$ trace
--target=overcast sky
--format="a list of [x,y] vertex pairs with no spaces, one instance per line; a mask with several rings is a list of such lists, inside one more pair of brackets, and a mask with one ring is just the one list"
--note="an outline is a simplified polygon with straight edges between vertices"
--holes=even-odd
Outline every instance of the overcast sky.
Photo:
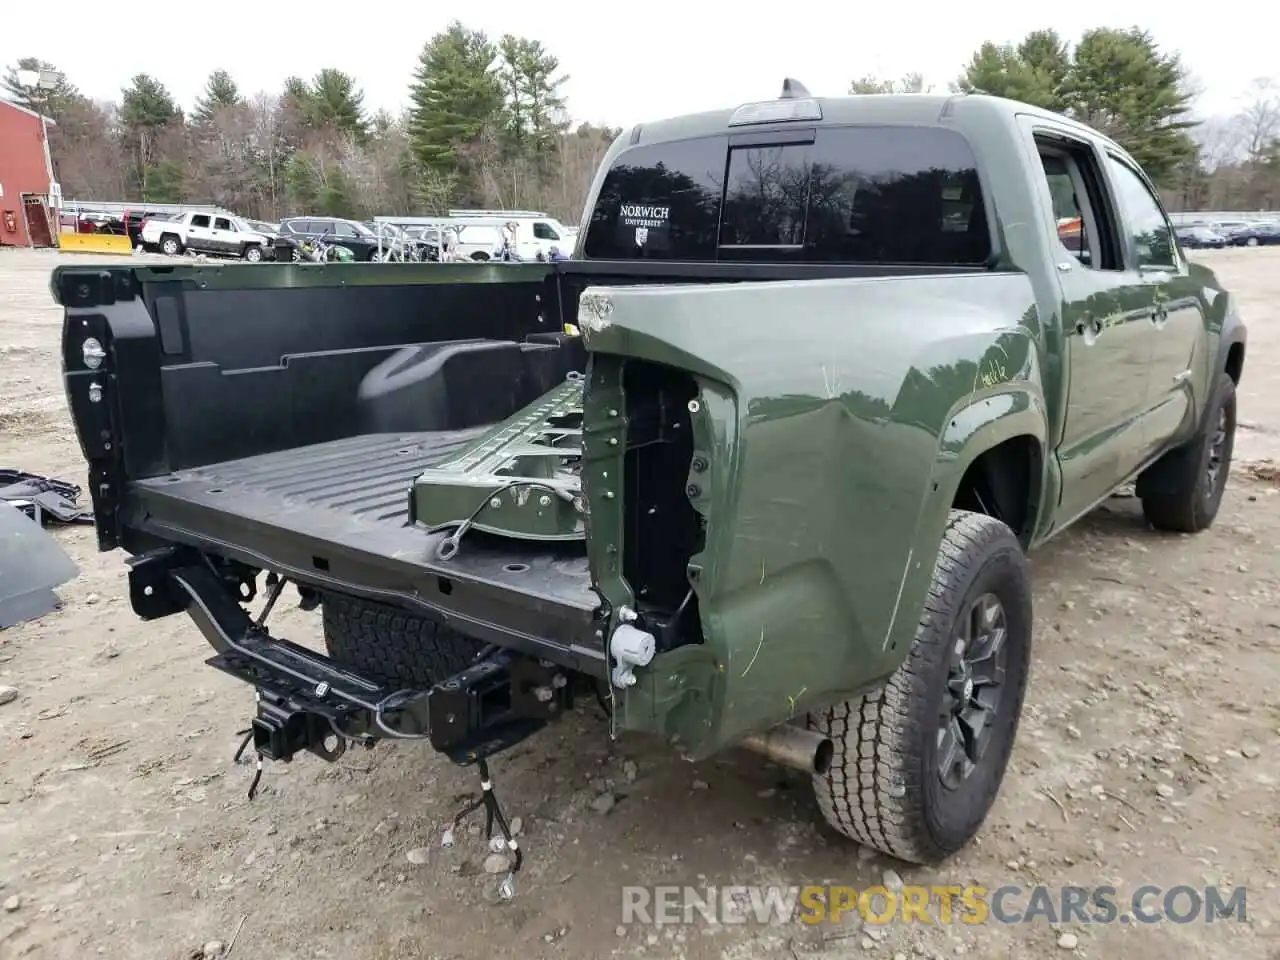
[[153,73],[188,110],[213,68],[230,70],[244,91],[278,90],[287,74],[308,77],[327,65],[352,73],[364,89],[368,107],[400,111],[422,45],[454,16],[496,38],[507,32],[542,40],[571,79],[563,86],[573,118],[619,125],[776,96],[784,76],[795,76],[817,95],[846,93],[850,81],[867,73],[892,78],[917,70],[943,90],[982,41],[1013,41],[1034,29],[1051,26],[1072,41],[1087,27],[1148,25],[1163,48],[1180,51],[1203,93],[1197,112],[1208,115],[1232,112],[1252,79],[1276,69],[1275,40],[1270,30],[1241,28],[1238,18],[1199,15],[1194,7],[1179,8],[1127,0],[1082,0],[1054,6],[1022,0],[988,0],[966,4],[933,0],[865,5],[842,0],[715,0],[644,0],[635,4],[579,0],[483,0],[458,6],[417,0],[214,3],[136,0],[125,6],[92,0],[63,0],[57,6],[57,30],[43,13],[33,12],[28,25],[0,32],[0,63],[30,54],[57,63],[80,89],[96,99],[115,99],[134,73]]

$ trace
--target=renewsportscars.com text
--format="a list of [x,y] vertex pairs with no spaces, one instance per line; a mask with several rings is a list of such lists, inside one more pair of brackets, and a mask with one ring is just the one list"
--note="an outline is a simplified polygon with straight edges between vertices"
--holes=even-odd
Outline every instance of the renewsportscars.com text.
[[909,923],[924,924],[1046,923],[1108,924],[1201,923],[1247,920],[1246,888],[1141,885],[1125,896],[1114,887],[1048,886],[905,886],[895,891],[882,886],[862,888],[835,885],[694,887],[674,886],[628,886],[622,888],[622,923],[660,926],[701,923],[839,923],[854,916],[869,924]]

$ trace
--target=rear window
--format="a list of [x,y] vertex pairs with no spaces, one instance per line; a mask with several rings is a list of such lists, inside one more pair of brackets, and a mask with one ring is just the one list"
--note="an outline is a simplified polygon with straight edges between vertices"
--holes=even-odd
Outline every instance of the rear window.
[[957,131],[936,127],[858,126],[812,130],[725,135],[632,148],[619,156],[606,177],[590,221],[584,249],[587,258],[672,260],[982,265],[991,254],[987,219],[972,149]]

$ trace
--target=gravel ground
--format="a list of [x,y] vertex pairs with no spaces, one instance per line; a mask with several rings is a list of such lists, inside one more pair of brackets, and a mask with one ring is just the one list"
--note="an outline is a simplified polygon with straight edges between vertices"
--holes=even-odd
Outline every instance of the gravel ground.
[[[1135,501],[1116,498],[1034,556],[1038,644],[1022,730],[999,801],[977,843],[938,869],[913,869],[862,850],[823,827],[804,779],[739,752],[693,766],[653,738],[632,737],[612,746],[594,708],[586,709],[497,761],[494,775],[509,815],[520,817],[527,864],[516,901],[498,904],[482,838],[465,831],[451,851],[439,848],[441,825],[475,786],[474,776],[415,746],[384,746],[329,765],[310,757],[268,768],[258,800],[245,800],[252,768],[231,763],[233,750],[253,704],[246,689],[203,665],[209,649],[184,617],[143,624],[129,611],[122,553],[98,554],[89,528],[56,532],[81,569],[58,612],[0,634],[0,683],[17,689],[0,712],[0,957],[186,960],[234,939],[233,960],[384,960],[427,957],[1049,957],[1227,960],[1280,957],[1280,659],[1280,563],[1280,471],[1265,461],[1280,454],[1280,251],[1242,250],[1202,256],[1238,294],[1252,337],[1241,392],[1237,463],[1216,527],[1199,537],[1160,536],[1144,528]],[[1093,925],[1070,923],[886,925],[693,925],[676,928],[620,927],[623,884],[838,883],[862,887],[882,881],[928,884],[1114,885],[1123,895],[1144,883],[1248,886],[1248,921]],[[85,483],[83,464],[65,409],[57,358],[61,316],[46,287],[57,254],[0,251],[0,463]],[[318,636],[319,616],[290,609],[272,617],[286,636]]]

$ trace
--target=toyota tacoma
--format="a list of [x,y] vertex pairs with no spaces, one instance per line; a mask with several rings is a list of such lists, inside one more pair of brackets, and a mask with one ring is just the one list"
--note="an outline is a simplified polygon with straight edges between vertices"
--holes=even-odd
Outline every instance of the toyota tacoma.
[[[259,759],[289,760],[304,750],[332,762],[350,745],[423,738],[457,763],[479,765],[483,803],[506,835],[487,760],[562,715],[577,696],[599,696],[614,737],[633,730],[680,739],[694,760],[741,745],[811,774],[821,812],[839,833],[908,862],[938,862],[977,833],[998,792],[1017,730],[1032,653],[1032,594],[1026,554],[1130,482],[1155,529],[1195,533],[1213,524],[1229,469],[1247,335],[1233,299],[1207,267],[1187,261],[1151,181],[1120,145],[1069,118],[985,95],[814,97],[790,80],[779,99],[639,125],[620,134],[594,177],[572,261],[534,264],[59,266],[50,284],[64,310],[65,389],[88,467],[100,549],[128,552],[131,605],[143,621],[186,612],[213,647],[209,663],[253,688],[250,742]],[[327,655],[273,633],[267,618],[286,588],[317,615]]]

